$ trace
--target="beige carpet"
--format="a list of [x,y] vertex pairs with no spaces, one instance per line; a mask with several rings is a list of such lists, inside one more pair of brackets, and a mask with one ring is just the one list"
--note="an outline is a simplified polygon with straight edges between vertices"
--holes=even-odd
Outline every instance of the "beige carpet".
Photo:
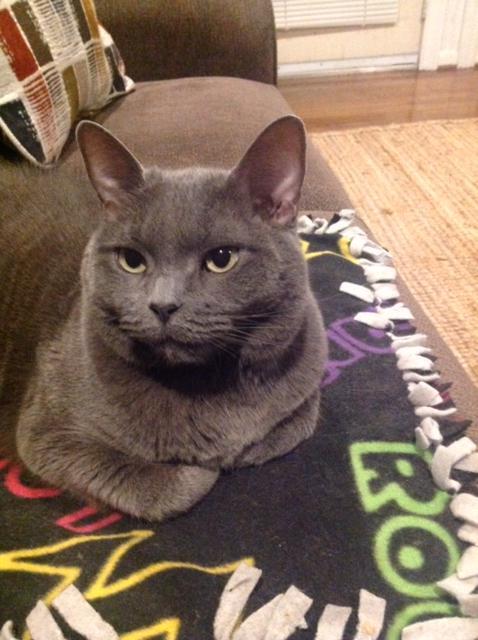
[[392,252],[396,265],[405,281],[472,379],[478,386],[478,119],[413,123],[313,134],[314,139],[345,187],[355,207],[381,243]]

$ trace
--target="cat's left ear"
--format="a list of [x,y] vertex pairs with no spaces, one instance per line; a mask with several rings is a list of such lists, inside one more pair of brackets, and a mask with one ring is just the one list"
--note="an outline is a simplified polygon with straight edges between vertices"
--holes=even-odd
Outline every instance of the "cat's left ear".
[[122,205],[127,194],[132,195],[144,185],[144,170],[140,163],[133,155],[118,139],[99,124],[87,120],[80,122],[76,130],[76,138],[85,163],[86,169],[92,184],[107,209]]
[[230,186],[248,194],[251,198],[254,209],[271,222],[283,226],[290,226],[295,222],[298,211],[298,203],[305,172],[306,139],[304,126],[301,120],[294,116],[285,116],[271,123],[255,140],[239,163],[233,170],[229,178]]

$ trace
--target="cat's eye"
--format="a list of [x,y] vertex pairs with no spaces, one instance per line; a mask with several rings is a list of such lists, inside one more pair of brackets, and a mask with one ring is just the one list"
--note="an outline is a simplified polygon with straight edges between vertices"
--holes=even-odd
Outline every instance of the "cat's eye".
[[143,255],[139,252],[133,249],[125,248],[121,248],[117,250],[118,262],[122,269],[131,274],[140,274],[146,271],[146,261]]
[[205,266],[207,270],[216,273],[224,273],[232,269],[237,264],[239,257],[239,253],[238,249],[231,247],[221,247],[210,251],[207,253],[205,261]]

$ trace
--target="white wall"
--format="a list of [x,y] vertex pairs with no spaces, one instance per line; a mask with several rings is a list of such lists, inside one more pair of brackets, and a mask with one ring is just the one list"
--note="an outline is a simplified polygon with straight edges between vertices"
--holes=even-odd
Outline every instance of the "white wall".
[[400,15],[398,24],[375,27],[282,31],[278,31],[278,65],[285,64],[334,60],[350,60],[356,58],[371,58],[385,56],[397,56],[405,54],[418,54],[420,46],[423,0],[400,0]]

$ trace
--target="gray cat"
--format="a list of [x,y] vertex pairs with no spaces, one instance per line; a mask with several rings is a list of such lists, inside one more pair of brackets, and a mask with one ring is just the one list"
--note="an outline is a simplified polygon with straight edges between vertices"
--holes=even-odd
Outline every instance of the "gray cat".
[[221,470],[259,464],[290,451],[315,431],[319,413],[319,385],[326,357],[326,340],[321,315],[312,294],[294,226],[305,164],[305,136],[302,121],[288,115],[265,128],[233,171],[199,168],[170,171],[144,167],[117,139],[100,126],[86,121],[80,124],[76,136],[91,181],[102,206],[82,181],[59,170],[49,176],[32,172],[19,177],[19,169],[0,178],[2,213],[0,250],[2,286],[1,296],[0,371],[3,390],[0,419],[15,429],[17,453],[30,470],[49,483],[138,517],[157,521],[188,509],[212,488]]

